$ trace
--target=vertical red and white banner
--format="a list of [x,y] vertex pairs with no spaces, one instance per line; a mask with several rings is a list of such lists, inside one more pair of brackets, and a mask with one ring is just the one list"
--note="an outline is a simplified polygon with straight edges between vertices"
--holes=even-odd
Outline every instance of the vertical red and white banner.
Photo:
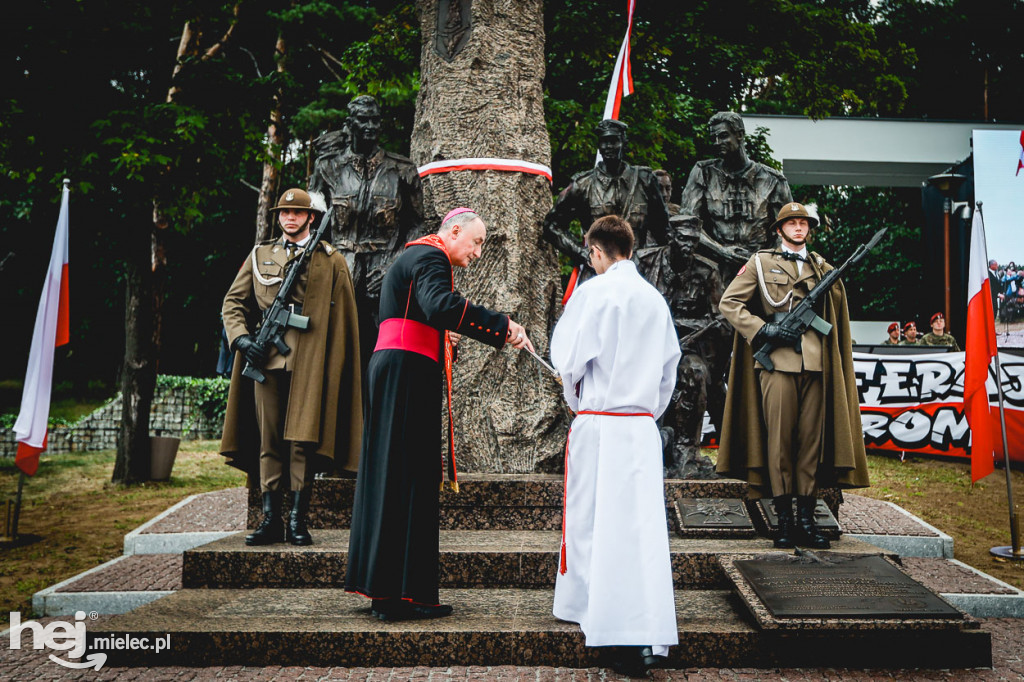
[[18,446],[15,463],[18,468],[27,475],[34,475],[38,468],[39,456],[47,447],[47,424],[50,406],[55,348],[69,342],[68,236],[69,224],[69,180],[64,179],[61,205],[49,264],[38,307],[24,385],[21,407],[14,429]]
[[1020,155],[1018,161],[1017,172],[1016,170],[1015,176],[1019,175],[1020,170],[1024,167],[1024,131],[1021,131],[1020,138],[1019,142],[1021,147]]
[[975,210],[972,226],[968,278],[968,302],[965,351],[964,386],[964,413],[971,430],[971,477],[973,483],[992,473],[994,469],[994,424],[987,386],[991,361],[998,353],[995,329],[995,320],[988,269],[988,260],[983,218],[981,210]]
[[631,73],[630,52],[631,32],[635,6],[635,0],[627,0],[628,7],[627,12],[628,16],[626,33],[617,56],[602,119],[613,119],[618,120],[622,98],[633,93],[633,82]]

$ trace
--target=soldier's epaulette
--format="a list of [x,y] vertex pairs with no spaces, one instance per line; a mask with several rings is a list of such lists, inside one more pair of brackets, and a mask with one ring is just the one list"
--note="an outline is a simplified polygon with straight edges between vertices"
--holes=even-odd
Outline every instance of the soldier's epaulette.
[[571,181],[574,182],[578,179],[582,177],[593,173],[593,169],[582,171],[575,174],[571,177]]
[[771,175],[777,179],[784,181],[788,181],[782,172],[765,164],[760,165]]
[[814,259],[816,264],[820,267],[827,267],[834,270],[834,267],[824,259],[821,255],[816,252],[811,251],[810,256]]
[[325,240],[321,240],[319,243],[323,248],[327,255],[330,255],[336,250],[331,243]]
[[257,242],[256,246],[260,246],[271,245],[279,241],[280,237],[274,237],[261,241]]

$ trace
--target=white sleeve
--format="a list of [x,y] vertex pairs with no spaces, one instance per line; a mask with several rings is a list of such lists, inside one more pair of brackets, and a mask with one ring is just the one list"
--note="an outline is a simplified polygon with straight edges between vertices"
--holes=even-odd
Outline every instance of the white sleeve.
[[600,310],[594,310],[588,302],[585,287],[580,287],[574,292],[557,324],[553,333],[550,346],[552,363],[562,378],[563,394],[570,409],[578,411],[579,401],[576,391],[576,386],[586,375],[589,365],[600,353],[600,341],[596,321],[600,319]]
[[655,418],[660,418],[670,404],[677,377],[677,367],[681,357],[680,344],[670,312],[666,304],[665,308],[667,321],[665,327],[662,378],[659,389],[659,397]]

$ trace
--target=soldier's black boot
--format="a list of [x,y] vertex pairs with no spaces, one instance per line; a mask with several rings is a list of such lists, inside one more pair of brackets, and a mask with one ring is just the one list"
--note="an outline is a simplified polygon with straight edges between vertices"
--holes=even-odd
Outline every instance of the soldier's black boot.
[[245,544],[251,546],[264,545],[283,542],[283,528],[280,517],[282,496],[280,491],[263,492],[262,499],[263,518],[255,530],[245,538]]
[[773,543],[774,547],[779,548],[792,548],[795,546],[794,529],[794,519],[791,495],[782,495],[773,498],[773,505],[778,521],[778,525],[777,534]]
[[291,510],[286,529],[286,539],[290,544],[300,546],[312,545],[313,541],[308,531],[306,520],[308,509],[311,489],[307,487],[301,491],[294,491],[290,492],[291,500]]
[[800,538],[797,543],[815,549],[830,549],[830,542],[816,525],[814,519],[814,512],[817,499],[813,496],[797,496],[797,513]]

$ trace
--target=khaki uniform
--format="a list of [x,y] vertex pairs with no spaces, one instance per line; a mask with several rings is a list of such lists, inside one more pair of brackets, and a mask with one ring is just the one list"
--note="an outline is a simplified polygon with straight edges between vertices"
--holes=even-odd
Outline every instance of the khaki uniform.
[[[801,353],[792,347],[781,347],[771,353],[775,371],[764,371],[761,363],[755,363],[761,390],[761,402],[767,437],[768,469],[773,496],[793,494],[807,496],[816,495],[816,470],[822,447],[822,427],[824,419],[824,404],[822,384],[822,337],[816,330],[809,329],[801,336]],[[804,299],[823,274],[832,268],[819,256],[811,255],[807,262],[788,261],[776,252],[760,251],[748,260],[724,293],[719,306],[722,314],[749,344],[773,314],[788,312]],[[759,283],[758,259],[764,282],[763,288]]]
[[[358,337],[352,284],[343,255],[323,241],[299,277],[289,299],[297,311],[311,317],[308,330],[287,329],[284,340],[292,352],[282,356],[272,344],[264,370],[267,380],[263,385],[240,376],[245,357],[236,357],[221,452],[229,457],[229,463],[255,474],[254,462],[247,460],[248,446],[258,446],[258,469],[262,492],[280,491],[285,461],[289,463],[290,490],[298,492],[309,484],[315,471],[328,469],[336,447],[341,449],[345,467],[353,469],[358,456],[361,413]],[[222,313],[229,344],[243,334],[255,334],[263,311],[274,301],[289,262],[298,257],[298,250],[285,248],[279,240],[258,245],[244,261],[224,300]]]

